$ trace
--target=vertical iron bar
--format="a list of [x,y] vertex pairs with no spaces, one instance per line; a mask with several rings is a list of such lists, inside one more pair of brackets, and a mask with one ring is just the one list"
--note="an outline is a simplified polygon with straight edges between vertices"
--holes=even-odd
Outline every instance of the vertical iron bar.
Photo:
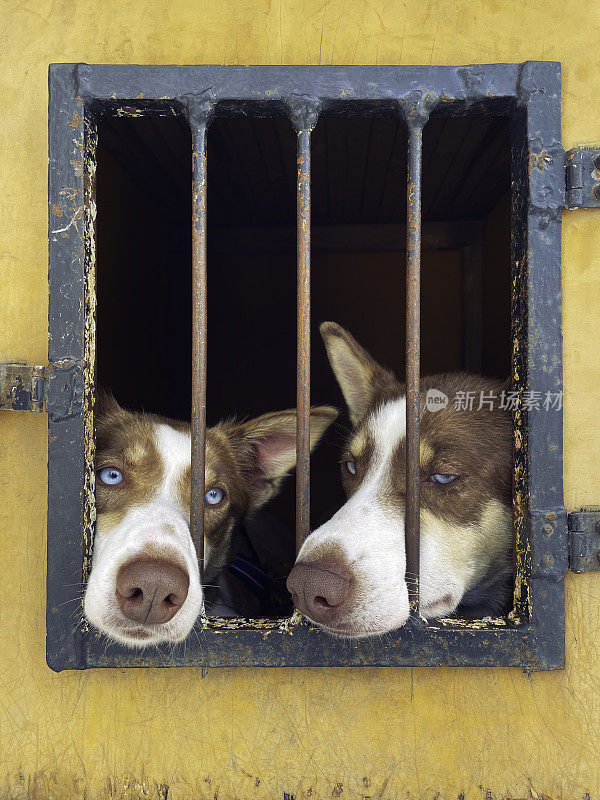
[[206,182],[206,140],[207,118],[195,119],[192,125],[192,306],[192,402],[191,427],[192,431],[190,523],[192,536],[197,550],[201,579],[204,573],[204,521],[206,410],[207,303],[206,213],[207,209]]
[[311,200],[310,155],[311,128],[302,126],[297,130],[297,388],[297,432],[296,436],[297,458],[296,487],[296,551],[297,553],[310,530],[310,204]]
[[417,613],[419,608],[420,528],[420,379],[420,271],[421,249],[421,187],[423,126],[421,121],[409,124],[407,191],[406,335],[406,488],[407,492],[406,511],[406,574],[411,578],[408,582],[411,610]]

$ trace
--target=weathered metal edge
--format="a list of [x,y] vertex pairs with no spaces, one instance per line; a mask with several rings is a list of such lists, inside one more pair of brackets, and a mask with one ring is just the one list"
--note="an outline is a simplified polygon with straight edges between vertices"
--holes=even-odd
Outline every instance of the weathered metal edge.
[[[542,658],[540,659],[530,650],[532,626],[523,626],[518,630],[518,636],[506,640],[498,653],[494,646],[486,653],[493,640],[498,640],[498,631],[486,632],[471,627],[459,630],[441,629],[440,636],[445,637],[448,647],[440,649],[444,656],[443,662],[438,662],[435,653],[431,658],[427,655],[427,663],[454,663],[480,665],[503,664],[532,668],[547,668],[560,665],[560,658],[554,658],[556,652],[547,650],[545,643],[539,649],[538,642],[534,643]],[[413,75],[412,79],[404,82],[405,93],[408,98],[413,92],[420,92],[415,81],[419,77],[428,77],[436,72],[438,78],[448,77],[448,86],[452,81],[453,73],[461,87],[453,96],[456,101],[463,100],[469,102],[485,101],[498,96],[511,99],[517,96],[517,79],[522,69],[529,65],[490,65],[488,74],[485,67],[447,68],[392,68],[396,78],[399,71]],[[398,637],[406,646],[410,637],[411,656],[403,658],[396,649],[400,642],[393,646],[393,657],[389,652],[389,648],[393,643],[393,637],[386,646],[386,653],[378,660],[373,660],[373,643],[369,642],[352,643],[350,660],[339,660],[328,655],[327,660],[323,662],[313,660],[319,656],[311,648],[307,648],[297,639],[301,651],[296,659],[288,653],[283,664],[305,663],[304,658],[307,652],[312,652],[313,661],[309,662],[315,665],[319,663],[334,665],[338,663],[370,664],[383,663],[394,664],[425,663],[414,655],[419,649],[412,633],[408,637],[405,631],[403,636]],[[252,653],[248,654],[248,647],[252,651],[260,644],[259,639],[264,640],[264,634],[259,630],[238,630],[236,636],[236,646],[232,648],[229,640],[227,644],[227,653],[219,655],[211,649],[200,646],[198,654],[193,656],[189,653],[187,664],[191,657],[196,658],[196,663],[206,666],[222,666],[235,664],[274,665],[273,661],[258,659]],[[118,649],[106,648],[106,655],[100,658],[94,643],[95,637],[90,635],[87,650],[90,666],[125,666],[127,661],[130,666],[155,665],[155,659],[146,654],[140,657],[126,651],[119,656]],[[85,84],[85,93],[90,99],[90,77],[103,79],[101,74],[93,74],[94,70],[109,71],[111,80],[115,78],[114,70],[118,71],[124,68],[129,80],[137,75],[136,80],[144,73],[144,80],[151,78],[151,72],[162,71],[164,67],[156,68],[144,67],[132,68],[112,67],[100,68],[86,66],[85,75],[81,75],[81,70],[77,70],[76,93],[81,85]],[[372,81],[363,95],[348,93],[338,84],[338,99],[382,99],[393,96],[397,97],[398,82],[394,80],[394,89],[389,93],[374,91]],[[77,665],[69,659],[51,659],[49,654],[49,663],[56,669],[85,666],[86,660],[81,652]],[[64,76],[66,71],[72,78],[72,65],[52,65],[51,70],[51,83],[53,71],[58,76]],[[337,77],[354,77],[353,70],[366,68],[339,68]],[[229,69],[236,73],[241,70],[250,69],[254,74],[252,78],[256,87],[256,71],[262,68],[214,68],[218,70]],[[211,70],[211,68],[173,68],[166,69],[190,71],[184,78],[189,79],[199,69]],[[441,103],[452,99],[451,92],[442,88],[439,97]],[[549,62],[542,64],[557,76],[559,70],[559,65]],[[478,647],[479,655],[466,646],[468,641],[476,641],[480,639]],[[327,637],[334,647],[343,649],[347,643]],[[224,633],[212,630],[211,635],[215,641],[220,641]],[[358,651],[362,648],[372,655],[362,659]],[[108,99],[117,99],[113,92],[103,95]],[[260,99],[255,90],[250,99]],[[188,652],[193,645],[191,638],[187,643]],[[459,649],[452,654],[448,651],[454,651],[453,642]],[[177,660],[172,660],[168,662],[176,666]],[[336,76],[330,73],[329,78],[336,80]],[[259,646],[266,657],[263,644]],[[132,96],[138,99],[140,91]],[[465,661],[465,652],[471,660]],[[552,592],[553,598],[556,599],[556,592]],[[425,633],[425,640],[431,634]],[[520,88],[522,99],[524,90]],[[563,601],[563,620],[564,618],[564,599]],[[267,639],[273,635],[268,632]],[[564,630],[563,632],[563,650],[564,648]],[[423,634],[422,630],[415,635]],[[301,71],[307,68],[297,68]],[[321,636],[319,631],[316,636]]]
[[[560,65],[530,62],[523,65],[519,83],[519,101],[526,113],[527,164],[529,189],[525,249],[522,255],[525,265],[527,300],[526,345],[526,390],[539,393],[542,399],[549,393],[562,396],[562,211],[565,205],[564,152],[561,142],[561,82]],[[559,408],[531,407],[527,413],[527,532],[530,546],[532,647],[542,668],[559,668],[565,665],[565,614],[563,577],[568,568],[568,535],[563,495],[562,401]]]
[[[85,360],[84,337],[84,149],[83,102],[76,92],[76,66],[50,71],[49,90],[49,361],[83,364]],[[78,620],[80,605],[75,598],[81,596],[84,492],[84,416],[81,405],[73,414],[48,414],[48,516],[46,636],[48,665],[53,669],[81,667],[84,663]]]
[[[76,68],[79,95],[100,100],[123,100],[143,101],[149,99],[176,100],[189,96],[213,102],[267,101],[285,104],[292,98],[310,97],[325,102],[362,100],[388,100],[394,105],[399,98],[436,97],[441,101],[485,101],[493,97],[512,97],[516,96],[521,64],[468,65],[454,67],[438,66],[238,66],[199,65],[195,66],[157,65],[91,65],[83,64],[67,66]],[[50,69],[60,69],[61,65],[55,64]]]
[[435,625],[424,628],[410,625],[385,636],[359,640],[338,639],[303,622],[297,624],[292,620],[282,620],[280,625],[255,620],[253,629],[238,623],[236,629],[206,630],[199,623],[185,643],[172,648],[166,646],[135,652],[109,642],[101,635],[88,640],[87,667],[147,667],[192,666],[208,668],[219,667],[344,666],[510,666],[534,670],[547,668],[546,661],[538,661],[537,651],[531,647],[530,626],[492,628],[483,621],[481,628],[447,628]]

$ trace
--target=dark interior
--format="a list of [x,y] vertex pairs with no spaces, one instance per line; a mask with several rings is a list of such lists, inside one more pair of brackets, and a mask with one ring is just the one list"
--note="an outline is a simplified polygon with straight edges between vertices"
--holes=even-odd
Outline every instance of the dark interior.
[[[97,364],[99,384],[112,390],[123,406],[189,419],[191,380],[191,136],[184,118],[177,116],[105,117],[100,121],[97,157],[97,253],[98,299]],[[230,416],[247,417],[295,405],[296,297],[296,137],[289,121],[283,117],[217,116],[208,133],[208,425]],[[510,119],[480,113],[431,119],[424,130],[423,152],[422,373],[464,369],[500,377],[509,375],[510,350]],[[406,131],[399,119],[373,116],[322,116],[314,132],[312,146],[312,402],[344,406],[318,333],[319,322],[332,319],[345,326],[377,359],[401,375],[404,369],[405,281]],[[347,421],[343,416],[313,457],[311,497],[313,526],[320,523],[342,502],[337,459]],[[293,557],[294,483],[289,479],[285,491],[270,507],[290,532],[290,561]]]

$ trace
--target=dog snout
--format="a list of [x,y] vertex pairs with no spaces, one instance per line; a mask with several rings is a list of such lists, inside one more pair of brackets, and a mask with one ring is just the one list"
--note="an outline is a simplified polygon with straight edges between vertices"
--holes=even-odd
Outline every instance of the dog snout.
[[189,583],[189,574],[180,566],[165,559],[153,559],[149,560],[137,559],[126,563],[119,570],[116,581],[116,592],[118,601],[124,616],[133,621],[144,624],[164,624],[175,616],[184,603],[188,593]]
[[316,563],[297,563],[291,571],[286,583],[288,590],[291,594],[297,608],[304,614],[314,621],[320,623],[327,623],[338,613],[348,597],[350,588],[350,580],[342,568],[326,568]]

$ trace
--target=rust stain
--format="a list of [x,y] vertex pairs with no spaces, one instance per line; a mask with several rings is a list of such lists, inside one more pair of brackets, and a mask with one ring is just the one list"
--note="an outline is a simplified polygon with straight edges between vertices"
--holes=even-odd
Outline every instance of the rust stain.
[[83,160],[71,160],[70,162],[73,167],[76,177],[83,177]]
[[294,611],[291,617],[287,618],[252,618],[252,619],[240,617],[210,617],[203,616],[200,621],[200,626],[202,630],[210,629],[216,632],[231,630],[241,630],[245,629],[262,631],[265,637],[272,632],[286,633],[293,636],[295,627],[301,624],[307,625],[298,611]]
[[549,167],[553,162],[553,157],[545,149],[538,153],[534,153],[530,154],[528,166],[529,174],[536,168],[540,171],[543,171]]
[[[84,584],[90,572],[93,547],[93,535],[96,516],[95,497],[95,468],[94,405],[96,335],[96,205],[95,197],[97,130],[93,121],[87,121],[85,127],[86,146],[84,151],[84,194],[82,211],[84,219],[84,264],[85,286],[84,301],[85,305],[84,328],[85,358],[88,367],[85,371],[84,409],[85,413],[84,436],[84,446],[85,460],[83,493],[84,501],[82,578]],[[86,631],[87,625],[84,619],[81,624]]]
[[82,117],[78,114],[75,111],[72,122],[67,123],[70,127],[74,128],[80,125],[82,121]]
[[206,157],[206,121],[204,120],[194,134],[193,169],[192,270],[192,299],[193,305],[192,326],[194,346],[192,354],[192,448],[191,465],[192,497],[190,511],[190,523],[192,536],[196,549],[202,578],[204,567],[205,542],[204,537],[204,503],[198,500],[204,496],[205,480],[206,395],[207,313],[206,295],[207,287],[206,217],[207,212]]
[[77,189],[73,187],[65,187],[59,191],[59,195],[67,197],[69,200],[73,200],[77,197],[78,193]]
[[142,117],[144,114],[143,110],[139,108],[131,106],[122,106],[117,109],[116,114],[119,117]]
[[63,211],[61,207],[58,203],[54,203],[51,207],[52,211],[53,214],[58,217],[62,217],[63,213]]

